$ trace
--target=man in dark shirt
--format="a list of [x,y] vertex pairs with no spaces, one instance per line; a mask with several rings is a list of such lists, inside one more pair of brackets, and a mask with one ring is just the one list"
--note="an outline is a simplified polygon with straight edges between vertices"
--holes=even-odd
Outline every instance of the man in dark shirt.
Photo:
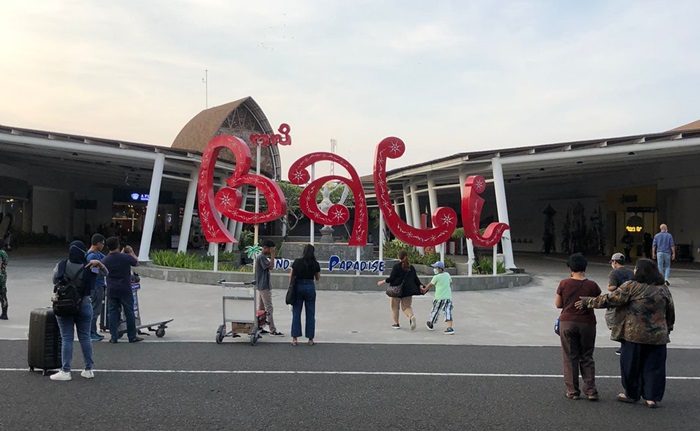
[[101,261],[109,272],[106,279],[108,306],[108,320],[111,343],[117,343],[119,336],[118,331],[120,315],[120,306],[124,311],[127,327],[128,342],[138,342],[144,340],[137,336],[134,311],[134,301],[131,286],[131,267],[138,266],[138,260],[132,248],[128,245],[120,250],[119,238],[111,237],[105,241],[110,253]]
[[[619,288],[623,283],[631,279],[634,274],[632,270],[624,266],[627,257],[621,253],[614,253],[611,258],[610,264],[613,270],[609,273],[609,277],[607,291],[612,292]],[[616,309],[617,308],[611,307],[606,310],[605,318],[608,329],[612,329],[614,325]],[[619,348],[614,352],[618,355],[621,355],[621,350]]]

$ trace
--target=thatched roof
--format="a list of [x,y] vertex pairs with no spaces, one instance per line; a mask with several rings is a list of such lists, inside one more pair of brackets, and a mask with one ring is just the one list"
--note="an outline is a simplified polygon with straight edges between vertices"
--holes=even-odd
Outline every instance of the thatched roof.
[[696,121],[692,122],[682,126],[672,129],[672,131],[678,131],[695,130],[700,129],[700,119]]
[[[211,139],[221,134],[228,134],[236,136],[242,139],[250,145],[249,136],[252,132],[269,134],[274,133],[265,115],[257,103],[250,96],[236,101],[206,109],[200,112],[189,121],[178,134],[172,144],[172,148],[182,149],[201,154]],[[281,168],[278,150],[277,146],[262,147],[261,170],[270,177],[281,178]],[[252,166],[255,166],[256,148],[251,145],[251,151],[253,158]],[[226,154],[222,154],[221,158],[231,160]]]

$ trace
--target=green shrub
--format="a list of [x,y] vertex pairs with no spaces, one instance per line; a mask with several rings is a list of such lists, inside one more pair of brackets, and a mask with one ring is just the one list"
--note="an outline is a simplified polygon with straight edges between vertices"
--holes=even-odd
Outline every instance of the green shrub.
[[[213,270],[213,256],[202,256],[191,253],[176,252],[171,250],[157,250],[151,252],[150,257],[154,264],[168,267],[201,270]],[[237,272],[252,272],[252,267],[241,267],[221,262],[218,266],[218,271]],[[222,255],[232,255],[232,253],[225,253]]]
[[457,228],[453,233],[451,236],[451,239],[460,239],[465,237],[464,228]]
[[[493,274],[493,267],[491,259],[483,258],[473,263],[472,268],[473,273],[485,275],[489,275]],[[497,274],[505,273],[506,269],[503,263],[497,262]]]
[[254,236],[254,232],[249,230],[242,230],[240,236],[239,240],[238,245],[239,250],[243,252],[247,246],[252,246],[253,244]]

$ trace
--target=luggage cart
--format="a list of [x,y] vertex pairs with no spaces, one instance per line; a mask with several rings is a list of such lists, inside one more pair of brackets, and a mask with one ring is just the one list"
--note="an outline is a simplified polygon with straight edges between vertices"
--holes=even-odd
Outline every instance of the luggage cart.
[[[222,297],[222,305],[223,323],[217,328],[215,340],[217,344],[221,344],[226,337],[236,338],[245,335],[249,336],[250,343],[253,347],[261,337],[263,332],[263,328],[266,323],[266,314],[264,310],[257,310],[257,303],[259,292],[254,288],[255,282],[229,282],[222,280],[218,282],[224,289]],[[231,323],[231,331],[227,330],[227,323]]]
[[[132,280],[131,287],[134,300],[134,312],[136,329],[138,335],[150,335],[150,333],[141,331],[141,329],[146,329],[150,332],[155,332],[156,337],[160,338],[164,337],[167,324],[173,321],[173,319],[146,324],[141,324],[140,312],[138,298],[138,290],[140,290],[140,281],[136,281]],[[107,305],[109,298],[105,297],[100,322],[100,329],[103,333],[109,330],[108,319],[108,305]],[[121,338],[127,331],[126,318],[122,309],[120,312],[120,319],[118,329],[118,338]]]

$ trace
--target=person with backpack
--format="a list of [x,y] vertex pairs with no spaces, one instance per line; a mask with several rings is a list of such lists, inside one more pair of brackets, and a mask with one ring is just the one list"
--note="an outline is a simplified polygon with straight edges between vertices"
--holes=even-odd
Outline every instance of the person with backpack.
[[[614,253],[611,258],[610,263],[612,267],[612,270],[609,275],[607,288],[609,292],[613,292],[626,282],[632,279],[634,272],[624,266],[627,257],[621,253]],[[612,330],[614,326],[616,318],[616,307],[609,307],[605,314],[605,319],[608,329]],[[619,356],[622,351],[618,348],[614,353]]]
[[54,269],[53,273],[54,291],[54,311],[58,323],[62,341],[61,353],[62,361],[61,369],[49,377],[55,381],[72,381],[71,370],[71,364],[73,353],[74,330],[77,332],[84,360],[85,369],[81,372],[81,376],[87,379],[94,379],[93,366],[93,356],[92,343],[90,337],[90,325],[92,318],[92,308],[90,297],[94,284],[96,273],[107,274],[105,266],[98,260],[92,260],[86,263],[87,246],[81,241],[77,240],[70,243],[68,259],[59,262]]

